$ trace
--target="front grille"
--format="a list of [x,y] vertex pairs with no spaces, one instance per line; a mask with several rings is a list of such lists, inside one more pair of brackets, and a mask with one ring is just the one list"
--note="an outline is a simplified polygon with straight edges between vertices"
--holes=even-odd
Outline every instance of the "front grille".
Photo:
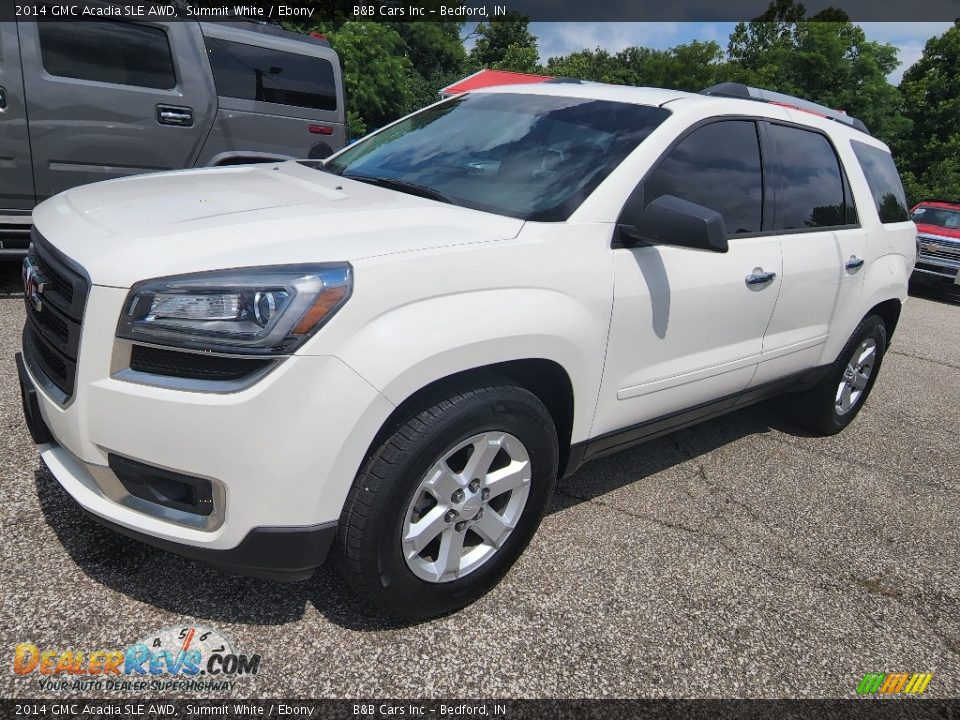
[[33,249],[30,257],[43,281],[43,291],[34,298],[27,295],[25,299],[27,320],[23,335],[24,358],[32,371],[41,373],[63,393],[64,397],[58,399],[65,403],[73,395],[83,315],[90,284],[78,267],[50,245],[34,228],[31,233]]
[[934,259],[943,259],[955,261],[960,261],[960,247],[955,250],[941,246],[934,250],[929,249],[929,246],[922,248],[919,256]]
[[225,381],[242,379],[270,365],[274,361],[270,359],[225,357],[213,354],[183,352],[136,345],[131,350],[130,366],[132,370],[159,375],[189,379]]
[[932,259],[944,259],[954,261],[960,261],[960,241],[955,242],[941,238],[928,237],[922,235],[918,237],[920,244],[920,257],[924,257]]

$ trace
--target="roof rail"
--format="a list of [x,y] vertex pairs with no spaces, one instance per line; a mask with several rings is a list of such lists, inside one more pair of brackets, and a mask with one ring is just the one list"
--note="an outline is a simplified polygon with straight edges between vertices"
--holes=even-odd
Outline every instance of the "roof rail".
[[870,134],[865,124],[860,120],[848,115],[842,111],[829,108],[825,106],[792,96],[767,90],[751,87],[741,83],[729,82],[724,82],[705,89],[700,93],[706,95],[737,98],[758,101],[788,107],[817,115],[847,125],[864,133]]

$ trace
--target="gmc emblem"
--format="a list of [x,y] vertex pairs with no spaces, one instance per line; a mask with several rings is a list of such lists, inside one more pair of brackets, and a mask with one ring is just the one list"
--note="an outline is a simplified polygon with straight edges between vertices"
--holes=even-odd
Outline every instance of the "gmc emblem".
[[30,304],[36,312],[41,312],[43,306],[42,297],[45,287],[45,280],[40,273],[36,265],[28,258],[24,258],[22,274],[25,298]]

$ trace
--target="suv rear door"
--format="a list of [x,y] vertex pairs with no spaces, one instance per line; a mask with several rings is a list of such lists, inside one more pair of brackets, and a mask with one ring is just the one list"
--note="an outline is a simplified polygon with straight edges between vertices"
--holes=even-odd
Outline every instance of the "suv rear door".
[[192,167],[215,112],[216,95],[198,23],[87,21],[80,23],[21,23],[19,27],[37,196],[38,201],[76,185],[143,172]]
[[859,309],[858,299],[863,287],[867,231],[860,225],[846,172],[831,138],[814,128],[777,121],[761,123],[768,140],[764,171],[771,177],[774,197],[774,231],[780,235],[783,258],[783,281],[777,306],[764,337],[761,361],[751,386],[758,386],[833,360],[823,356],[832,331],[840,332],[850,321],[838,322],[838,312]]
[[0,215],[9,210],[29,211],[33,209],[35,199],[25,104],[16,23],[2,22],[0,26],[0,124],[3,128],[0,132]]

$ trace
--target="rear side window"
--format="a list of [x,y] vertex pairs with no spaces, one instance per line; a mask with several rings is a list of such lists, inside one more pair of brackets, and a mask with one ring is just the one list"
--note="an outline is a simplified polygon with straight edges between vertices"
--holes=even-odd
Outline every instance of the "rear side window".
[[843,226],[857,222],[838,157],[830,142],[824,135],[799,128],[770,124],[767,132],[776,150],[779,161],[777,208],[774,226],[776,230],[794,230]]
[[723,216],[727,232],[732,235],[760,231],[762,225],[763,181],[759,144],[755,122],[750,121],[721,121],[707,125],[695,130],[674,147],[644,183],[644,205],[663,195],[671,195],[717,211]]
[[322,58],[285,52],[208,37],[205,42],[219,96],[331,111],[337,109],[337,97],[332,63]]
[[889,153],[879,148],[857,141],[852,141],[853,150],[863,170],[876,205],[881,222],[887,224],[905,221],[909,219],[904,189],[892,157]]
[[158,89],[173,89],[176,85],[176,76],[168,38],[162,29],[133,23],[91,21],[87,22],[40,22],[36,24],[39,34],[42,62],[45,70],[52,75],[69,78]]

